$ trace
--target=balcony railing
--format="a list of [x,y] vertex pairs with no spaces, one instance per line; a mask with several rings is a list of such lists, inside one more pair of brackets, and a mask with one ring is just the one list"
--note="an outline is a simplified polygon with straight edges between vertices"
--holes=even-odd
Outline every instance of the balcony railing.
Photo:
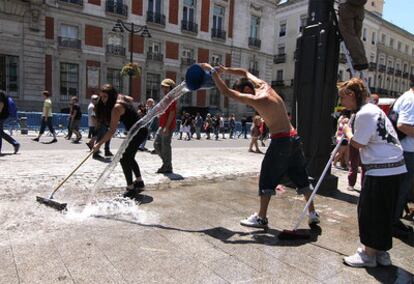
[[280,54],[274,55],[274,59],[273,60],[274,64],[276,64],[285,63],[286,61],[286,54],[282,53],[284,54]]
[[58,39],[58,43],[60,47],[70,48],[75,49],[81,49],[81,40],[79,39],[65,37],[59,36]]
[[377,67],[377,63],[373,62],[369,62],[369,71],[375,71]]
[[255,38],[249,37],[248,42],[249,47],[258,48],[260,49],[261,45],[261,40],[257,38]]
[[406,79],[409,77],[409,73],[408,72],[404,72],[403,74],[403,78]]
[[83,6],[83,0],[59,0],[59,2],[67,3],[76,5]]
[[394,68],[390,67],[388,67],[387,74],[392,75],[394,74]]
[[181,27],[182,31],[184,31],[194,33],[198,33],[198,25],[195,23],[190,21],[182,20],[181,23]]
[[189,66],[195,63],[195,59],[191,58],[181,58],[181,65],[184,66]]
[[259,76],[259,72],[258,69],[250,68],[247,70],[252,74],[256,76]]
[[277,87],[284,86],[284,80],[274,80],[272,81],[271,82],[271,86],[273,87]]
[[212,28],[211,30],[212,36],[212,38],[220,39],[225,40],[226,38],[226,32],[224,30]]
[[339,58],[339,62],[345,64],[347,62],[346,57],[344,53],[340,53]]
[[106,3],[106,12],[109,13],[115,14],[126,17],[128,16],[128,6],[119,2],[117,2],[114,0],[107,0]]
[[106,53],[112,55],[121,56],[125,56],[125,47],[118,45],[107,45],[106,48]]
[[402,71],[400,70],[396,70],[395,72],[395,76],[401,77],[402,75]]
[[147,17],[146,19],[147,23],[153,23],[158,24],[164,26],[165,26],[166,19],[165,15],[160,13],[151,11],[147,11]]
[[159,53],[147,52],[147,60],[151,60],[161,62],[163,62],[163,54]]
[[384,72],[386,71],[386,66],[382,64],[380,64],[378,70],[378,71],[383,73]]

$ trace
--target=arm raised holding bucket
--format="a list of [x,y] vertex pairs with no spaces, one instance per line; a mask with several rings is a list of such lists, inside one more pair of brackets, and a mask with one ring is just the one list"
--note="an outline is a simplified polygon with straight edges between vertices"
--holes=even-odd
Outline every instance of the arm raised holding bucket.
[[[259,212],[254,214],[240,222],[241,225],[250,227],[267,228],[267,209],[272,195],[276,194],[275,187],[280,184],[282,178],[285,174],[289,175],[300,193],[304,194],[306,200],[308,200],[312,192],[305,166],[306,163],[304,158],[300,139],[290,122],[285,105],[281,97],[273,90],[269,84],[253,75],[244,69],[238,68],[232,68],[221,66],[214,68],[209,63],[201,63],[200,67],[211,74],[212,79],[219,90],[221,94],[253,107],[260,115],[268,126],[270,131],[272,140],[263,160],[259,181],[259,187],[260,205]],[[236,82],[231,90],[220,77],[222,73],[241,77]],[[312,201],[308,209],[309,215],[309,224],[314,224],[319,223],[319,217],[315,210]],[[273,157],[281,157],[276,159]]]

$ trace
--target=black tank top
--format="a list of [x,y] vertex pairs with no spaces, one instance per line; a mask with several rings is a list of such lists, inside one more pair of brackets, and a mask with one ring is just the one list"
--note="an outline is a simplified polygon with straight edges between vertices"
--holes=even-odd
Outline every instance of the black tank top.
[[123,102],[117,102],[120,103],[125,109],[125,110],[124,114],[120,117],[120,121],[125,125],[126,129],[126,130],[130,130],[131,127],[139,120],[139,116],[137,111],[135,109],[132,104],[125,102],[121,101]]

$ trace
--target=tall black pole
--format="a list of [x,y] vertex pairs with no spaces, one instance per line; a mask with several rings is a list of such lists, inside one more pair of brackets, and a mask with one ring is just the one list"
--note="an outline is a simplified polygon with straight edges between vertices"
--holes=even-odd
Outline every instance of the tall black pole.
[[[307,24],[297,42],[294,85],[294,93],[297,103],[295,111],[297,118],[296,124],[304,145],[304,150],[308,163],[308,169],[310,176],[316,180],[321,174],[330,156],[332,145],[333,126],[334,122],[332,116],[337,96],[336,84],[338,69],[339,43],[338,30],[335,19],[334,0],[309,0]],[[337,189],[337,178],[329,174],[321,188]]]
[[[133,64],[133,43],[134,27],[134,23],[131,23],[130,40],[130,63]],[[129,77],[129,96],[133,97],[132,92],[132,75],[130,72]]]

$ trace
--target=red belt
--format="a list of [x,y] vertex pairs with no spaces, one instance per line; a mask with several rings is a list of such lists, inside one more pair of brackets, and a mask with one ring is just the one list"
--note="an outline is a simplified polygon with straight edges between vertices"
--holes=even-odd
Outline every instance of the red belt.
[[293,129],[289,132],[284,132],[273,134],[270,135],[271,139],[285,138],[289,137],[293,137],[297,135],[297,133],[296,129]]

